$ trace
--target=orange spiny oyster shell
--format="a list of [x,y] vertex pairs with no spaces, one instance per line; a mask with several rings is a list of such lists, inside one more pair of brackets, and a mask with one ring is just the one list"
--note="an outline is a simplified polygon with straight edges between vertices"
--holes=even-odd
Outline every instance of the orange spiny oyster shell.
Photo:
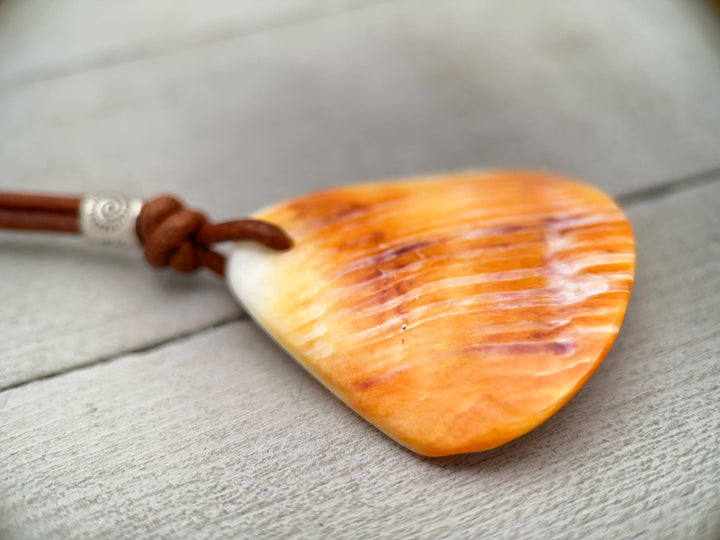
[[296,246],[288,252],[272,252],[256,245],[237,244],[228,267],[229,284],[252,316],[297,360],[350,407],[389,436],[419,454],[437,456],[491,449],[530,431],[552,415],[575,394],[601,362],[618,332],[631,290],[634,268],[634,245],[630,225],[612,199],[597,190],[574,181],[534,172],[505,171],[463,174],[346,187],[301,197],[259,212],[255,217],[279,224],[293,237]]

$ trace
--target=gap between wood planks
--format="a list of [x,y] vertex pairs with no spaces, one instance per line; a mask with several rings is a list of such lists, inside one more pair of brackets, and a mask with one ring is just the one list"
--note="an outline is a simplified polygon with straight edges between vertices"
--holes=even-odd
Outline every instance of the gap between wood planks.
[[238,30],[215,30],[214,35],[199,36],[195,38],[171,40],[164,45],[157,44],[149,50],[140,44],[119,50],[103,52],[92,54],[76,63],[66,62],[56,66],[35,69],[4,81],[0,80],[0,92],[35,84],[59,79],[77,74],[160,57],[236,39],[241,39],[265,33],[296,27],[345,16],[390,4],[398,3],[404,0],[379,0],[369,4],[357,5],[345,9],[339,8],[327,14],[310,13],[305,15],[283,18],[274,23],[270,22],[252,29]]
[[0,393],[21,387],[31,383],[48,379],[52,379],[74,371],[91,367],[97,365],[112,362],[128,355],[141,354],[154,351],[168,345],[176,343],[207,331],[226,326],[249,318],[246,314],[240,313],[222,319],[213,323],[194,330],[187,331],[174,336],[149,342],[149,343],[118,353],[102,357],[78,364],[67,369],[50,372],[25,381],[20,381],[15,383],[0,387]]
[[[26,381],[22,381],[1,387],[0,392],[19,388],[34,382],[55,378],[74,371],[118,360],[129,355],[148,353],[169,345],[188,339],[207,331],[219,328],[248,319],[247,314],[241,313],[220,320],[208,325],[170,337],[148,343],[148,344],[79,364],[66,369],[48,373]],[[664,198],[708,185],[716,182],[720,183],[720,166],[702,172],[678,178],[653,186],[630,192],[614,198],[625,208],[630,208],[634,206]]]
[[720,180],[720,166],[714,168],[685,176],[652,186],[629,192],[614,198],[622,207],[631,207],[635,205],[653,201],[680,192],[704,186]]

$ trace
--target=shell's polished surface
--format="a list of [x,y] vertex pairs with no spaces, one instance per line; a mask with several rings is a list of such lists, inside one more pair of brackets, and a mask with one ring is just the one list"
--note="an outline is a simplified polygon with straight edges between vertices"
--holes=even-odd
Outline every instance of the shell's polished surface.
[[595,370],[613,342],[623,318],[633,280],[634,246],[630,225],[613,201],[601,192],[577,182],[538,173],[509,171],[458,175],[348,187],[305,196],[264,210],[255,216],[282,225],[297,243],[290,252],[277,253],[252,245],[237,244],[228,267],[229,284],[253,317],[310,372],[357,412],[395,440],[420,454],[438,456],[493,448],[519,436],[543,422],[569,400]]

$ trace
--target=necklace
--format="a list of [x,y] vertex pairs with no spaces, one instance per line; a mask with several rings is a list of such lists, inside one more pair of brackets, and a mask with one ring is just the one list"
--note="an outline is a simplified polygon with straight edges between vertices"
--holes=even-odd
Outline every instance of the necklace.
[[[154,267],[168,266],[186,274],[203,266],[226,278],[230,290],[256,322],[296,360],[346,404],[397,442],[422,455],[437,456],[476,451],[497,447],[535,428],[558,410],[580,389],[604,358],[619,330],[632,286],[635,254],[631,228],[622,212],[608,196],[589,186],[547,174],[521,171],[458,174],[344,187],[296,198],[258,212],[253,219],[211,224],[202,213],[187,209],[174,197],[159,197],[149,202],[116,196],[56,197],[0,193],[0,228],[82,233],[88,238],[143,247],[146,259]],[[227,262],[211,245],[222,241],[236,241]]]

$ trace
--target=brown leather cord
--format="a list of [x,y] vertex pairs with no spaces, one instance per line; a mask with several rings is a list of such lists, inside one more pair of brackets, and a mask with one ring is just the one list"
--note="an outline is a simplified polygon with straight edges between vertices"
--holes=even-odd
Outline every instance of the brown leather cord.
[[80,197],[52,196],[18,193],[12,193],[0,192],[0,208],[4,208],[16,210],[77,214],[80,201]]
[[[210,248],[212,244],[225,241],[251,240],[276,250],[285,250],[292,247],[292,241],[282,229],[275,225],[262,221],[245,219],[215,224],[210,223],[204,215],[198,211],[186,209],[179,200],[171,196],[160,196],[144,204],[136,223],[136,232],[148,263],[154,267],[169,266],[180,273],[190,273],[202,266],[224,277],[225,257]],[[78,212],[81,198],[7,193],[0,193],[0,228],[19,230],[35,230],[53,232],[80,232]]]
[[79,228],[78,210],[81,198],[73,197],[60,197],[0,192],[0,228],[19,230],[30,230],[78,233]]
[[19,230],[29,230],[55,232],[60,232],[79,233],[79,223],[76,215],[54,214],[47,214],[36,212],[27,212],[25,211],[17,212],[6,210],[0,210],[0,228]]

